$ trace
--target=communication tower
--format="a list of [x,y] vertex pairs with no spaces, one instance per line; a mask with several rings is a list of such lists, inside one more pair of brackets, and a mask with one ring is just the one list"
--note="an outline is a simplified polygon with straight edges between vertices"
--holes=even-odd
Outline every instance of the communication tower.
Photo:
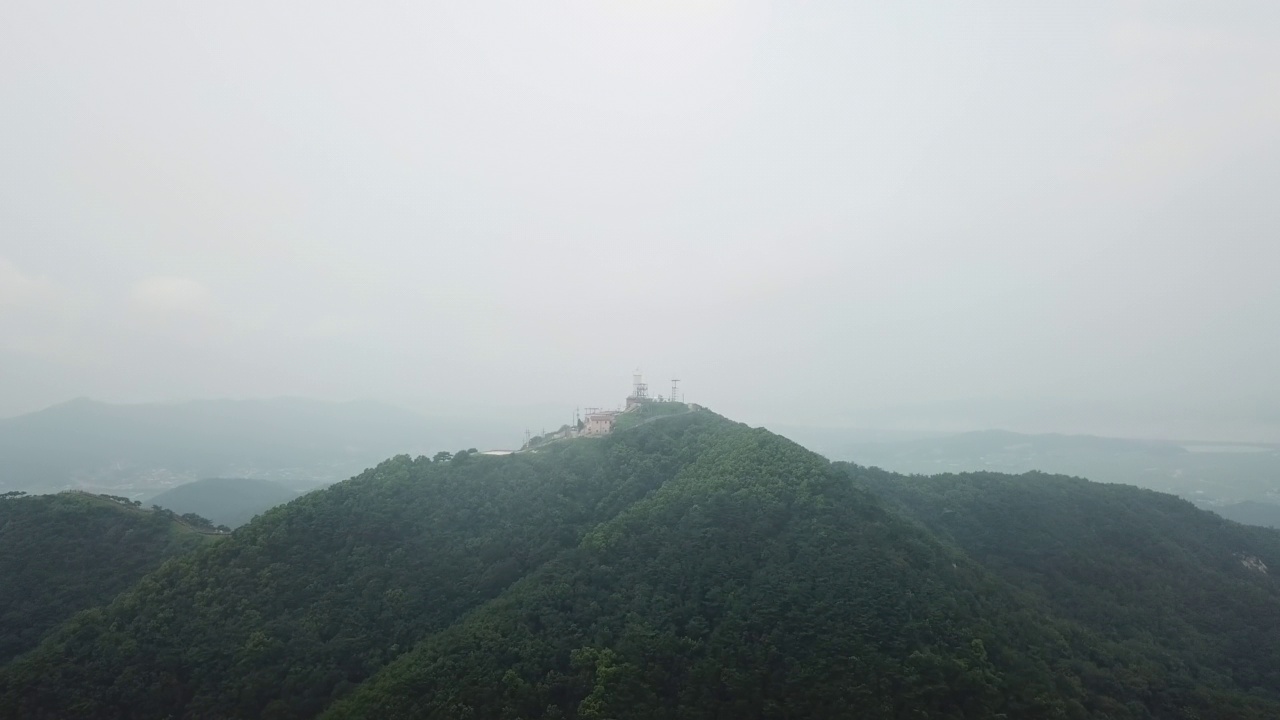
[[678,384],[681,380],[673,378],[671,382],[671,387],[670,402],[677,402],[679,397],[678,392]]
[[632,397],[639,399],[648,399],[648,385],[643,380],[641,371],[638,368],[633,375],[633,392]]

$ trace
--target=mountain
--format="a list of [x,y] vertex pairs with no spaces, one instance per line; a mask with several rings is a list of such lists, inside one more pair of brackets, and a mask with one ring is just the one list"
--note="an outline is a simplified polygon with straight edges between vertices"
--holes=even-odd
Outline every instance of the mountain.
[[1234,524],[1172,496],[1124,485],[1109,485],[1038,473],[1016,476],[991,473],[906,477],[846,465],[851,476],[1028,596],[1047,615],[1065,620],[1091,634],[1098,649],[1120,659],[1127,672],[1119,676],[1085,664],[1075,669],[1082,682],[1114,685],[1142,696],[1156,717],[1175,717],[1198,704],[1223,708],[1243,700],[1222,695],[1232,689],[1272,700],[1280,699],[1280,634],[1274,624],[1280,608],[1280,580],[1273,575],[1280,566],[1280,532]]
[[1225,506],[1210,508],[1215,512],[1225,518],[1244,524],[1275,528],[1280,528],[1280,505],[1272,503],[1246,501]]
[[[332,708],[325,718],[502,717],[594,718],[989,717],[1003,709],[1023,717],[1050,717],[1074,703],[1073,697],[1054,697],[1052,668],[1008,640],[994,621],[1017,609],[1016,600],[967,560],[887,510],[817,456],[767,431],[729,427],[657,491],[588,533],[574,550],[541,567],[498,598],[405,654]],[[1011,666],[1024,668],[1017,687],[1000,677]],[[1027,637],[1047,642],[1047,633],[1031,627]]]
[[0,420],[0,488],[43,492],[80,488],[139,497],[205,477],[244,477],[273,480],[310,487],[345,479],[396,453],[426,453],[465,446],[462,438],[490,438],[502,435],[491,428],[467,426],[424,417],[403,409],[374,402],[333,403],[293,398],[264,400],[209,400],[170,404],[113,405],[81,399],[19,417]]
[[0,664],[35,646],[46,632],[81,610],[106,603],[170,558],[186,553],[211,539],[162,514],[144,511],[116,500],[77,493],[0,499],[0,592]]
[[829,461],[781,437],[701,411],[641,422],[603,437],[546,442],[533,451],[504,456],[396,457],[353,478],[268,511],[226,538],[164,565],[109,604],[80,614],[57,629],[36,649],[0,669],[0,718],[48,718],[633,718],[1270,718],[1280,715],[1276,632],[1260,621],[1280,614],[1280,588],[1267,569],[1280,566],[1280,533],[1232,524],[1168,496],[1063,478],[994,476],[988,484],[910,478]]
[[[540,452],[503,456],[457,454],[448,462],[398,456],[358,476],[265,513],[213,548],[165,566],[111,605],[77,617],[39,651],[0,672],[0,717],[65,717],[76,706],[90,716],[112,714],[112,707],[131,707],[132,717],[311,717],[421,639],[444,628],[470,610],[501,594],[511,583],[578,544],[590,529],[619,513],[675,475],[720,424],[700,416],[701,422],[654,423],[599,440],[550,444]],[[67,662],[64,658],[92,656],[97,662]]]
[[295,499],[300,493],[273,481],[239,478],[211,478],[188,483],[163,492],[149,499],[147,503],[169,509],[178,514],[195,513],[209,519],[214,523],[236,528],[248,522],[255,516],[271,508]]
[[1102,482],[1129,484],[1178,495],[1206,507],[1247,501],[1275,501],[1280,498],[1280,446],[1138,440],[1079,435],[1025,434],[993,430],[903,440],[867,441],[863,432],[797,428],[795,438],[831,458],[908,474],[926,474],[992,471],[1016,474],[1037,471],[1083,477]]

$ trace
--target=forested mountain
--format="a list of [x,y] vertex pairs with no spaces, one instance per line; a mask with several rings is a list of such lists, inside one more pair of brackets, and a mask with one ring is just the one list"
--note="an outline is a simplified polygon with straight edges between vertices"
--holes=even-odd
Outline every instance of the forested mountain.
[[[1051,642],[1048,630],[1027,624],[1003,630],[992,622],[1017,612],[1016,600],[973,564],[900,519],[809,451],[766,431],[727,426],[694,460],[654,493],[588,534],[573,552],[565,553],[453,627],[429,638],[336,706],[326,718],[575,717],[579,718],[988,717],[1001,710],[1022,717],[1049,717],[1078,705],[1079,694],[1059,682],[1044,659],[1028,656],[1022,648]],[[1002,674],[1017,669],[1018,683],[1009,683]]]
[[170,558],[191,550],[209,539],[165,515],[144,511],[115,500],[75,493],[0,499],[0,664],[35,646],[48,630],[86,608],[104,604]]
[[148,499],[146,503],[169,509],[179,514],[196,513],[215,523],[234,528],[249,522],[253,517],[271,508],[295,499],[299,493],[279,483],[263,480],[240,478],[210,478],[184,484]]
[[1280,616],[1280,590],[1267,569],[1280,566],[1280,533],[1232,524],[1168,496],[1049,476],[919,479],[832,463],[783,438],[699,411],[514,455],[399,456],[351,479],[267,512],[225,539],[166,564],[108,605],[80,614],[52,633],[39,648],[0,669],[0,717],[25,718],[634,718],[1272,718],[1280,715],[1276,632],[1263,621]]
[[[444,628],[533,569],[576,545],[587,531],[625,509],[670,478],[700,451],[699,439],[727,425],[701,417],[702,422],[655,423],[609,439],[553,445],[540,452],[498,457],[461,453],[441,462],[399,456],[355,478],[269,511],[216,546],[163,568],[109,607],[78,617],[44,648],[0,674],[0,711],[23,717],[65,717],[70,707],[85,707],[90,715],[111,715],[117,707],[130,707],[134,716],[310,717],[422,638]],[[66,663],[67,654],[93,661]]]
[[1029,596],[1050,615],[1072,621],[1095,637],[1097,649],[1121,660],[1126,672],[1118,674],[1087,666],[1078,669],[1082,681],[1113,685],[1127,694],[1140,695],[1157,717],[1175,717],[1183,707],[1227,705],[1231,690],[1274,701],[1280,697],[1280,583],[1272,574],[1280,565],[1280,532],[1234,524],[1172,496],[1138,488],[1035,473],[1022,476],[982,473],[911,478],[846,465],[852,476]]
[[82,399],[0,422],[0,490],[47,492],[76,488],[141,498],[180,484],[207,477],[246,477],[277,480],[312,487],[345,479],[397,453],[426,453],[465,446],[462,437],[474,442],[500,435],[492,428],[429,419],[406,410],[374,402],[333,403],[293,398],[266,400],[208,400],[169,404],[114,405]]

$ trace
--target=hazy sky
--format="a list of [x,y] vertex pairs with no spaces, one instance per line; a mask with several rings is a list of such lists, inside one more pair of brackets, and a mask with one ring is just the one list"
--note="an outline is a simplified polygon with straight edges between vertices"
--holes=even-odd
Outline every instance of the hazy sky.
[[0,416],[86,395],[112,402],[285,395],[382,399],[437,413],[525,414],[620,401],[638,364],[657,388],[678,374],[693,399],[744,421],[935,429],[989,428],[1280,440],[1280,3],[1254,2],[891,3],[634,1],[549,3],[81,2],[6,0],[0,7]]

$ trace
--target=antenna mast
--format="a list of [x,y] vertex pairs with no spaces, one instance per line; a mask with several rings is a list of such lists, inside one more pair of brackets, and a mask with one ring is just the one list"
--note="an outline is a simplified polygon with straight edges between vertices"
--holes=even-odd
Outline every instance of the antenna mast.
[[672,402],[677,402],[678,394],[678,384],[681,380],[674,378],[672,380],[670,400]]
[[642,399],[648,397],[648,384],[643,382],[642,373],[638,367],[633,376],[633,397]]

